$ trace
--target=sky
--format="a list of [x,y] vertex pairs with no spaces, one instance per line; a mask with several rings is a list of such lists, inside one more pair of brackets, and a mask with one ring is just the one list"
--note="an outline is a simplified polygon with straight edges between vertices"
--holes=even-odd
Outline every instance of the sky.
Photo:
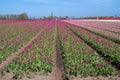
[[50,16],[51,14],[52,11],[53,13],[53,15],[56,16],[68,16],[73,17],[90,16],[112,16],[116,15],[120,16],[120,0],[0,0],[0,14],[14,14],[27,13],[29,16],[34,17]]

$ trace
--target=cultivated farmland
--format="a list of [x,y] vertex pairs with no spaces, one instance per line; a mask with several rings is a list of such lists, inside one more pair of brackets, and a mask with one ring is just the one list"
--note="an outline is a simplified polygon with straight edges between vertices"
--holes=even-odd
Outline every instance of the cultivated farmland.
[[[0,76],[0,80],[29,80],[27,79],[34,80],[78,80],[82,79],[89,80],[107,80],[120,80],[119,75],[120,77],[120,22],[89,21],[75,20],[7,20],[5,21],[0,21]],[[35,79],[37,75],[39,79]]]

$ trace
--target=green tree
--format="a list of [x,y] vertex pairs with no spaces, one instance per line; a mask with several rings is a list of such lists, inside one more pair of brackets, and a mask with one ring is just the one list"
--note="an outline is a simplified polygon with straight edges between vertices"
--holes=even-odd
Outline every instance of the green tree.
[[19,15],[18,18],[20,20],[27,20],[28,19],[28,15],[25,13],[23,13]]

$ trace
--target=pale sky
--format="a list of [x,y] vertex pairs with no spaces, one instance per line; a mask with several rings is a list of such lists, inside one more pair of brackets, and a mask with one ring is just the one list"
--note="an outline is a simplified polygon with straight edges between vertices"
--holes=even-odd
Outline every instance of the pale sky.
[[28,14],[30,16],[34,16],[38,17],[43,16],[49,16],[52,11],[54,15],[57,16],[65,16],[67,15],[71,17],[73,16],[77,17],[82,16],[108,16],[106,15],[110,16],[119,15],[120,17],[120,0],[1,0],[0,3],[0,14],[19,14],[24,12]]

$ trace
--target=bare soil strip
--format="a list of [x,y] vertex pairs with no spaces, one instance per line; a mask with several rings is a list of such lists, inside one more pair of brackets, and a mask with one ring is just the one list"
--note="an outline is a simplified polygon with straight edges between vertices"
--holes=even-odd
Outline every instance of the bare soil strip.
[[54,68],[50,76],[51,78],[51,80],[66,80],[65,71],[64,64],[62,60],[63,59],[62,56],[62,52],[59,38],[58,32],[58,28],[56,25],[55,39],[54,41],[55,45],[54,43],[55,47],[55,52],[54,56],[55,54],[54,63]]
[[89,77],[83,78],[77,77],[71,80],[120,80],[120,78],[118,76],[114,77],[109,76],[109,77],[100,76],[98,77]]
[[31,39],[28,43],[16,52],[14,53],[10,56],[4,61],[0,64],[0,73],[2,73],[7,66],[11,63],[12,63],[13,60],[18,56],[19,56],[19,55],[24,49],[26,47],[32,43],[32,41],[33,41],[40,35],[41,31],[36,35],[36,36]]

